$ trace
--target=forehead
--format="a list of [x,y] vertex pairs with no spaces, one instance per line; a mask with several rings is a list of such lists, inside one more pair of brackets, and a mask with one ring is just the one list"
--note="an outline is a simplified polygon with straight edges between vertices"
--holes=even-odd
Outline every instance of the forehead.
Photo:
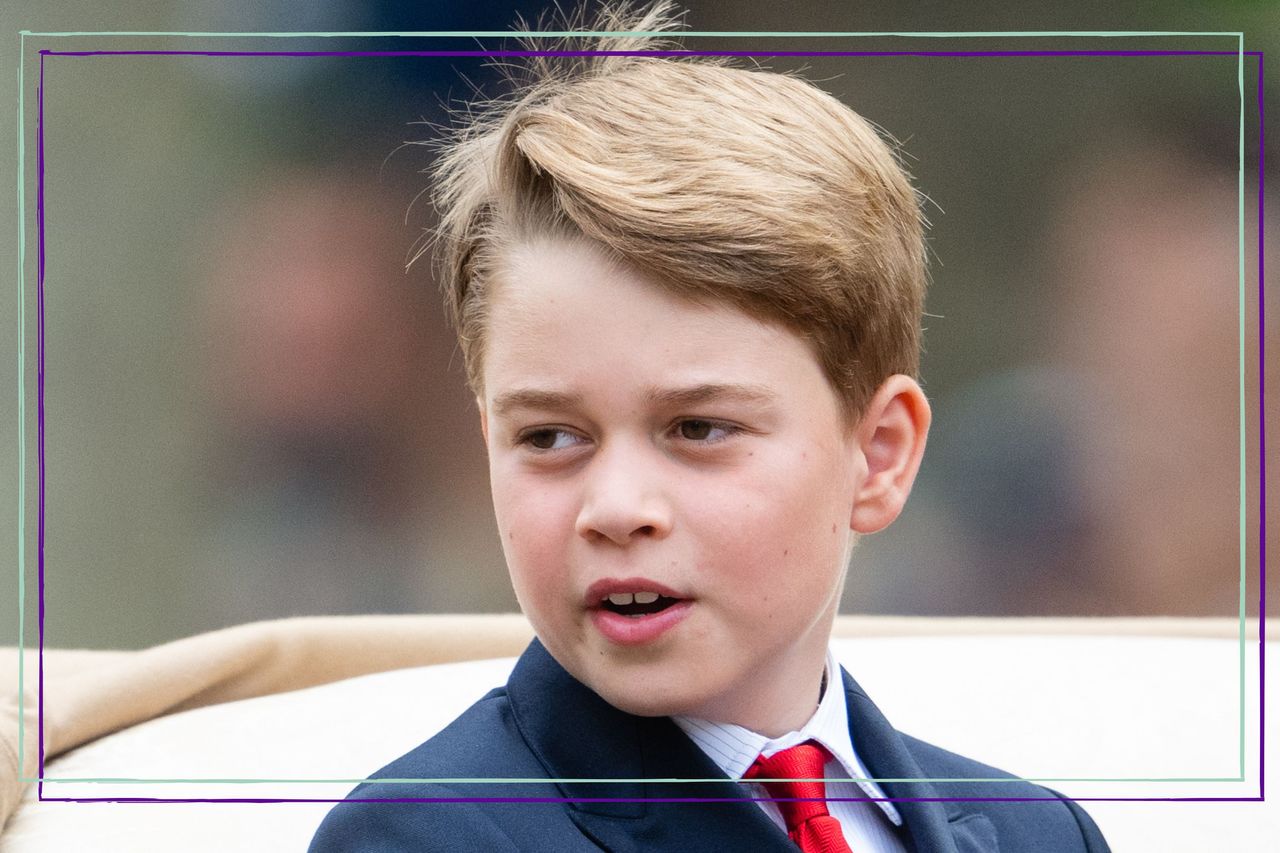
[[741,398],[825,394],[835,400],[811,348],[796,334],[778,324],[760,320],[726,303],[695,301],[675,294],[638,270],[613,259],[593,245],[581,241],[547,240],[518,246],[508,253],[491,295],[486,325],[483,368],[485,396],[491,403],[497,396],[526,389],[581,395],[598,392],[618,399],[624,390],[651,402],[680,396],[675,389],[737,388]]

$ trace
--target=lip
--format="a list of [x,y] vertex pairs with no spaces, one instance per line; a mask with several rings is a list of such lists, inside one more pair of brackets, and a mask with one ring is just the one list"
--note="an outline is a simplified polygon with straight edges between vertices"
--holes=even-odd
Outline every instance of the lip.
[[657,613],[643,616],[627,616],[599,607],[590,610],[591,619],[597,630],[608,640],[617,645],[634,646],[651,643],[674,628],[686,618],[694,602],[685,598]]

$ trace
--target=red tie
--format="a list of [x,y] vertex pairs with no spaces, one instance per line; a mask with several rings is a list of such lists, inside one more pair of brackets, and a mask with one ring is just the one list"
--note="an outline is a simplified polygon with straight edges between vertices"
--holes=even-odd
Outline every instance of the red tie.
[[852,853],[842,834],[838,820],[829,814],[825,800],[825,785],[822,780],[824,765],[830,754],[821,746],[812,740],[776,753],[768,758],[760,756],[744,775],[743,779],[783,779],[788,781],[762,782],[771,797],[778,798],[776,804],[784,817],[789,837],[804,853]]

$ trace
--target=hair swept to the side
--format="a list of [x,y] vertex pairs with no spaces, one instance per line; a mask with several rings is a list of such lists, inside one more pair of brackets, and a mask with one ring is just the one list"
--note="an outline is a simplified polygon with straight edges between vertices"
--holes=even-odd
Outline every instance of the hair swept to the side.
[[[642,58],[635,54],[680,50],[680,42],[661,34],[679,32],[682,16],[673,0],[661,0],[648,4],[628,0],[602,5],[592,17],[589,3],[567,12],[558,0],[531,25],[519,14],[515,23],[517,49],[534,54],[515,61],[494,59],[488,65],[502,72],[508,91],[500,96],[470,100],[454,113],[454,122],[437,140],[426,143],[437,151],[431,174],[431,198],[439,219],[433,232],[417,245],[410,264],[434,250],[449,317],[461,336],[459,305],[449,298],[449,288],[467,267],[483,225],[493,211],[495,153],[504,131],[520,114],[552,99],[558,92],[572,84],[613,73]],[[556,37],[541,33],[564,33]]]
[[[434,244],[448,316],[457,329],[471,387],[481,390],[487,309],[507,251],[516,245],[550,237],[588,240],[616,259],[643,271],[667,289],[691,299],[727,303],[761,319],[781,323],[807,340],[850,415],[857,415],[883,378],[895,373],[917,374],[924,285],[923,221],[915,192],[897,157],[871,124],[825,92],[794,76],[736,67],[719,57],[657,55],[680,47],[667,36],[681,26],[673,2],[606,4],[588,23],[583,8],[554,31],[564,36],[524,39],[524,49],[541,52],[517,66],[504,65],[515,90],[502,98],[471,104],[442,144],[433,171],[433,199],[439,218]],[[545,17],[539,31],[553,31]]]

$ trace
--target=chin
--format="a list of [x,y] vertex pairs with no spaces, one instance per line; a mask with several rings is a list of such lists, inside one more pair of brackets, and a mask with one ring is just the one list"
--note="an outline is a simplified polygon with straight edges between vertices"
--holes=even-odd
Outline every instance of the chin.
[[626,713],[643,717],[662,717],[689,713],[687,704],[649,692],[601,690],[593,687],[597,694],[612,706]]
[[710,698],[707,680],[658,648],[633,648],[620,655],[613,649],[613,654],[597,655],[595,650],[570,646],[568,654],[560,654],[560,648],[546,645],[554,658],[575,678],[617,709],[636,716],[655,717],[678,715],[699,716],[698,709],[705,708]]
[[601,683],[595,679],[580,679],[612,706],[629,714],[646,717],[685,715],[697,716],[696,709],[704,705],[705,697],[691,695],[686,691],[657,689],[654,684],[643,681],[621,684],[615,682]]

